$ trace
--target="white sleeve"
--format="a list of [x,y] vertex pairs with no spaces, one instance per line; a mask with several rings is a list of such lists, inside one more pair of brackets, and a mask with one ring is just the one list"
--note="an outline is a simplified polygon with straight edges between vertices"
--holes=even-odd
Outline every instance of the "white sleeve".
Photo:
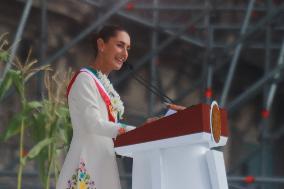
[[68,98],[70,108],[74,109],[79,117],[80,121],[80,126],[82,126],[87,132],[96,133],[96,134],[112,138],[116,138],[118,134],[118,130],[121,126],[119,124],[103,119],[101,111],[99,105],[98,101],[101,97],[95,84],[93,78],[86,73],[82,72],[77,77],[73,85]]

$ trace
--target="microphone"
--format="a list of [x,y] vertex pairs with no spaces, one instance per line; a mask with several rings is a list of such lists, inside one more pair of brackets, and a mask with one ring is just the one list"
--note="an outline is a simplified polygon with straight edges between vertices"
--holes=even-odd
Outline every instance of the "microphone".
[[[142,85],[151,92],[162,99],[163,99],[164,103],[174,103],[174,101],[166,95],[161,92],[159,88],[154,85],[150,83],[151,84],[147,83],[147,82],[141,75],[137,74],[133,75],[135,74],[131,73],[134,79]],[[133,65],[129,64],[128,62],[124,62],[124,66],[128,68],[131,72],[135,70],[134,69]]]

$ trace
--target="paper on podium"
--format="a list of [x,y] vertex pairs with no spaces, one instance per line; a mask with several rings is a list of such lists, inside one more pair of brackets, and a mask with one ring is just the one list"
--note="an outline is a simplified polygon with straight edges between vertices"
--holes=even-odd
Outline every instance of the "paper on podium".
[[176,110],[168,109],[168,110],[164,116],[165,117],[173,114],[177,112]]

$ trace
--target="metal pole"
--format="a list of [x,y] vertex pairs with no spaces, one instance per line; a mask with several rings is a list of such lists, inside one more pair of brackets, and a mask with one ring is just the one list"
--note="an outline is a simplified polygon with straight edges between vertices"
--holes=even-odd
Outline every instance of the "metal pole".
[[[244,43],[247,38],[260,29],[268,22],[277,15],[281,12],[284,7],[284,3],[279,6],[269,11],[269,13],[262,19],[258,22],[248,31],[242,36],[233,43],[226,46],[222,56],[226,55],[224,54],[228,54],[229,50],[233,48],[240,43]],[[230,110],[230,113],[234,112],[241,102],[245,101],[251,97],[245,95],[248,94],[252,95],[258,91],[261,87],[261,85],[265,83],[270,80],[274,73],[278,71],[278,69],[283,69],[280,67],[278,67],[257,82],[244,94],[243,94],[238,97],[228,105],[228,110]],[[175,102],[179,102],[190,93],[193,91],[202,84],[203,79],[202,77],[199,79],[192,85],[187,89],[185,89],[183,93],[178,96],[178,97],[172,100]],[[225,60],[213,68],[213,74],[217,71],[221,69],[225,64],[226,60]],[[158,111],[155,115],[159,115],[162,111]],[[216,58],[216,59],[220,56],[214,58]]]
[[[176,32],[166,29],[165,31],[160,25],[159,27],[158,23],[156,27],[153,23],[152,23],[146,20],[147,19],[140,18],[136,16],[130,14],[123,11],[118,11],[117,14],[118,15],[122,17],[130,20],[143,25],[145,26],[156,30],[167,34],[171,36],[174,35],[175,35]],[[199,39],[185,35],[180,35],[179,38],[180,39],[188,43],[196,45],[201,47],[205,47],[204,42]],[[86,3],[89,3],[95,6],[99,7],[100,5],[99,3],[93,2],[89,0],[83,0],[88,2]],[[184,26],[185,25],[181,26],[184,27]]]
[[227,108],[229,111],[229,113],[233,113],[239,105],[252,97],[256,92],[262,88],[264,84],[270,80],[271,80],[271,78],[275,76],[275,74],[280,72],[283,70],[284,66],[284,65],[279,65],[274,68],[274,69],[270,71],[263,77],[253,84],[253,85],[240,95],[234,100],[229,104],[228,104]]
[[[270,22],[268,22],[266,29],[265,48],[265,69],[264,67],[265,74],[267,74],[270,68],[271,58],[271,53],[270,49],[271,43],[271,29]],[[268,87],[270,86],[266,85],[263,92],[264,95],[263,102],[265,108],[266,104],[265,106],[266,103],[268,94]],[[268,5],[269,7],[270,10],[270,5]]]
[[230,54],[229,52],[233,49],[240,43],[245,43],[243,42],[254,33],[260,30],[263,26],[277,15],[281,13],[284,7],[284,3],[281,4],[281,5],[276,8],[270,10],[268,14],[262,19],[253,26],[255,27],[253,27],[244,34],[239,37],[235,42],[226,46],[225,49],[224,54]]
[[[204,90],[201,91],[209,90],[212,91],[212,80],[213,72],[212,66],[213,66],[211,62],[208,61],[210,61],[209,57],[212,45],[211,41],[212,39],[212,30],[210,22],[210,11],[211,9],[209,0],[206,0],[205,3],[205,7],[208,12],[209,13],[205,16],[205,20],[204,25],[207,26],[207,32],[206,47],[206,51],[205,53],[203,66],[204,74],[206,74],[208,75],[203,77],[206,78],[207,76],[207,79]],[[210,104],[211,100],[211,96],[206,96],[205,98],[205,102],[208,104]],[[202,99],[204,99],[204,93],[202,93]]]
[[229,183],[228,182],[229,189],[247,189],[242,187],[241,186],[233,185]]
[[[158,56],[153,56],[151,60],[150,67],[149,66],[150,72],[150,81],[151,85],[157,86],[157,65],[156,65],[158,58]],[[149,106],[148,104],[149,110],[148,115],[151,117],[154,111],[155,98],[156,96],[152,93],[150,93],[149,100]],[[157,49],[158,38],[158,34],[157,31],[153,30],[152,33],[151,46],[151,50],[154,51]],[[159,13],[158,10],[154,10],[153,13],[153,25],[156,26],[157,26],[159,17]],[[153,0],[153,3],[154,7],[157,7],[159,3],[159,1],[157,0]]]
[[[267,183],[276,184],[280,184],[284,183],[284,178],[282,177],[272,177],[274,178],[270,177],[254,177],[255,181],[255,183]],[[230,183],[233,182],[244,182],[246,178],[247,177],[235,176],[231,176],[227,178]]]
[[[269,175],[267,174],[272,172],[272,168],[271,151],[272,151],[270,143],[268,137],[270,131],[269,127],[269,123],[270,117],[266,117],[268,118],[262,117],[259,128],[261,136],[260,135],[261,143],[261,161],[260,159],[261,166],[260,164],[261,170],[261,177],[267,176]],[[269,71],[270,67],[271,57],[270,49],[271,39],[271,30],[270,23],[269,21],[266,27],[266,38],[265,42],[266,46],[265,51],[265,74]],[[272,101],[270,101],[269,93],[272,91],[270,90],[269,92],[267,83],[264,87],[263,96],[264,94],[263,110],[264,112],[264,110],[269,112]],[[271,1],[269,0],[267,4],[268,10],[267,12],[268,14],[271,8]],[[267,187],[266,184],[262,184],[260,188],[264,189]],[[274,85],[272,83],[271,87]]]
[[[246,49],[264,49],[266,48],[264,44],[258,44],[248,43],[250,44],[245,44],[247,45],[242,48]],[[216,42],[211,46],[215,49],[218,48],[225,48],[227,47],[226,44],[218,43],[217,45]],[[271,50],[276,50],[280,49],[280,45],[278,44],[271,44],[270,47]]]
[[[142,57],[139,61],[135,63],[135,68],[134,66],[133,72],[138,71],[141,67],[147,63],[147,61],[157,54],[159,53],[169,45],[175,40],[183,33],[187,30],[188,26],[189,27],[202,18],[206,13],[206,11],[204,11],[197,16],[187,24],[186,23],[185,27],[175,33],[176,34],[172,36],[167,39],[162,43],[157,48],[155,51],[151,51]],[[128,71],[117,79],[114,83],[114,85],[116,85],[121,82],[122,82],[129,77],[132,72],[133,71]]]
[[34,0],[27,0],[25,5],[23,13],[18,27],[17,30],[13,44],[11,49],[11,54],[5,68],[1,79],[0,82],[1,83],[5,77],[7,73],[11,67],[11,65],[14,59],[17,52],[17,50],[19,42],[21,39],[26,22],[29,15],[30,11],[33,1]]
[[[44,61],[45,60],[48,40],[48,34],[47,30],[48,30],[47,24],[48,26],[47,17],[47,4],[46,0],[41,0],[41,31],[40,42],[41,40],[40,47],[40,55],[39,62],[42,66]],[[38,90],[40,93],[41,98],[44,98],[44,91],[43,78],[43,74],[41,71],[38,76],[37,84],[38,86]]]
[[[267,100],[266,105],[265,105],[267,110],[270,110],[271,108],[271,106],[273,102],[274,97],[277,89],[277,83],[273,82],[271,86],[269,92]],[[284,40],[283,38],[282,46],[280,51],[277,65],[280,66],[282,66],[284,63]],[[280,77],[280,72],[277,72],[274,77],[274,80],[277,81]]]
[[[244,43],[246,39],[261,28],[274,17],[279,14],[284,7],[284,4],[281,4],[280,6],[276,8],[269,11],[268,15],[266,16],[257,23],[251,29],[238,39],[232,44],[226,46],[222,56],[226,54],[228,54],[229,50],[233,48],[240,43]],[[203,79],[201,76],[201,78],[197,80],[194,84],[187,89],[185,89],[183,93],[179,95],[180,96],[175,99],[174,98],[174,102],[178,102],[180,101],[186,96],[193,91],[201,84],[202,84]],[[263,78],[257,82],[250,88],[250,92],[246,90],[246,94],[252,94],[256,92],[261,86],[262,84],[267,82],[273,74],[270,73],[270,75]],[[247,98],[244,94],[237,98],[232,102],[228,106],[231,112],[235,111],[235,106],[236,106],[244,100],[247,100],[248,96]],[[213,68],[213,74],[217,71],[221,69],[225,64],[226,60],[223,60],[222,62]],[[277,72],[277,70],[274,71]],[[216,59],[218,58],[217,56]]]
[[[225,85],[223,89],[223,91],[220,102],[220,105],[224,107],[226,103],[227,98],[231,84],[234,74],[235,70],[242,47],[242,43],[239,43],[236,48],[235,51],[234,55],[230,64],[230,68],[225,81]],[[251,0],[248,6],[248,7],[244,21],[243,25],[241,29],[241,36],[245,34],[246,33],[249,22],[255,1],[256,0]]]
[[[207,84],[207,90],[211,90],[212,92],[212,87],[213,71],[213,64],[211,63],[209,63],[208,68]],[[211,103],[212,99],[211,95],[209,98],[209,95],[206,99],[206,103],[209,104]]]
[[79,42],[86,36],[99,26],[102,24],[114,14],[130,0],[120,0],[122,1],[117,1],[117,3],[113,5],[113,7],[104,14],[101,18],[96,21],[90,26],[84,30],[74,39],[69,43],[62,48],[49,58],[46,60],[44,64],[49,64],[51,63],[60,57],[67,51],[72,47]]
[[[213,43],[212,44],[212,48],[226,48],[230,49],[235,47],[239,42],[246,40],[246,38],[263,26],[267,21],[268,20],[270,20],[283,9],[284,5],[284,4],[282,4],[274,10],[272,11],[260,21],[253,27],[249,27],[249,32],[233,43],[232,45],[221,45]],[[118,11],[117,15],[122,16],[122,17],[151,28],[166,33],[170,35],[174,35],[175,33],[176,32],[167,29],[163,29],[164,27],[163,25],[159,25],[159,27],[155,28],[152,23],[142,18],[137,17],[128,13],[126,13],[122,11]],[[191,44],[198,45],[196,46],[204,47],[206,46],[204,42],[202,40],[195,38],[191,36],[184,35],[180,35],[179,38],[180,39]],[[228,27],[228,29],[237,29],[240,27],[221,25],[223,26],[218,26],[212,25],[213,29],[222,27]],[[100,7],[100,4],[94,1],[90,0],[82,0],[90,4],[95,6]],[[253,44],[249,44],[248,47],[255,48],[265,48],[262,46],[257,44],[251,45]],[[278,45],[272,45],[271,48],[274,49],[279,49]],[[204,11],[204,7],[200,7],[202,11],[203,9]],[[255,6],[254,10],[258,10],[257,6],[256,8]],[[181,27],[185,26],[184,25],[184,24],[180,26]],[[219,10],[218,7],[217,10]],[[135,8],[137,7],[136,5]],[[225,6],[224,9],[226,8]]]
[[[200,5],[180,5],[168,4],[161,5],[158,7],[154,7],[151,5],[144,4],[140,3],[140,4],[135,5],[135,9],[139,10],[150,11],[156,10],[163,11],[174,11],[172,10],[181,11],[197,11],[204,10],[205,8],[204,6]],[[228,6],[228,5],[226,6],[223,5],[219,6],[215,6],[215,9],[219,11],[246,11],[247,9],[242,6],[232,6],[234,5]],[[266,9],[265,5],[261,7],[256,7],[255,10],[260,11],[265,11]]]
[[[153,24],[142,18],[139,18],[135,16],[128,14],[124,12],[121,11],[117,13],[119,15],[130,20],[131,20],[148,27],[167,34],[171,36],[173,36],[177,33],[176,32],[168,29],[164,29],[160,26],[158,24],[158,28],[155,28],[155,26]],[[200,47],[204,47],[205,45],[203,41],[197,38],[195,38],[191,36],[181,34],[181,35],[178,36],[179,39],[183,40],[183,41],[188,43],[193,44]],[[184,28],[184,25],[183,26]]]
[[[267,136],[269,132],[269,124],[270,116],[266,117],[268,118],[263,118],[262,117],[261,132],[262,154],[261,159],[262,160],[261,165],[262,176],[267,176],[269,175],[267,174],[272,172],[271,167],[273,166],[267,166],[273,163],[271,155],[272,148],[267,138]],[[267,98],[267,100],[265,103],[265,109],[263,110],[270,112],[272,104],[274,99],[278,84],[275,82],[273,82],[270,87]],[[282,46],[282,47],[279,54],[279,57],[277,65],[279,65],[280,66],[284,64],[284,41],[283,39]],[[280,76],[279,72],[274,75],[274,80],[278,80]],[[263,184],[261,189],[264,189],[268,187],[267,185]]]
[[[216,24],[211,24],[211,27],[215,30],[237,30],[239,31],[241,27],[241,25],[237,24],[221,23],[223,24],[214,23]],[[161,23],[159,26],[163,28],[174,29],[183,27],[183,24],[179,23]],[[197,23],[196,28],[202,30],[206,29],[207,26],[203,24],[198,24]],[[277,26],[273,27],[273,30],[278,30],[283,31],[284,29],[284,27],[282,26]],[[247,29],[249,30],[253,27],[249,25]],[[216,11],[214,8],[212,8],[213,10]],[[253,9],[256,10],[256,8]]]
[[[258,22],[249,30],[243,35],[238,38],[234,43],[227,45],[224,49],[223,53],[222,53],[216,57],[216,59],[221,56],[223,57],[230,54],[230,50],[231,50],[236,47],[239,43],[244,43],[247,38],[251,36],[254,33],[262,28],[263,28],[263,26],[281,12],[284,7],[284,3],[281,4],[281,5],[276,8],[269,10],[269,13],[262,19]],[[223,59],[223,60],[220,64],[216,66],[214,71],[218,70],[222,67],[224,66],[227,61],[227,58]]]

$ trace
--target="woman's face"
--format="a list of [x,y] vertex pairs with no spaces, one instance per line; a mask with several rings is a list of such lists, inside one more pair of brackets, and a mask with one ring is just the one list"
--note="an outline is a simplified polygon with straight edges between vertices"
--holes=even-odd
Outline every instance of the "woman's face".
[[104,67],[105,65],[107,69],[110,72],[114,70],[118,70],[122,67],[123,63],[127,60],[128,56],[128,52],[130,48],[130,37],[127,32],[121,31],[117,31],[116,36],[109,38],[110,39],[106,42],[105,43],[102,39],[101,42],[102,43],[98,43],[100,54],[104,62]]

